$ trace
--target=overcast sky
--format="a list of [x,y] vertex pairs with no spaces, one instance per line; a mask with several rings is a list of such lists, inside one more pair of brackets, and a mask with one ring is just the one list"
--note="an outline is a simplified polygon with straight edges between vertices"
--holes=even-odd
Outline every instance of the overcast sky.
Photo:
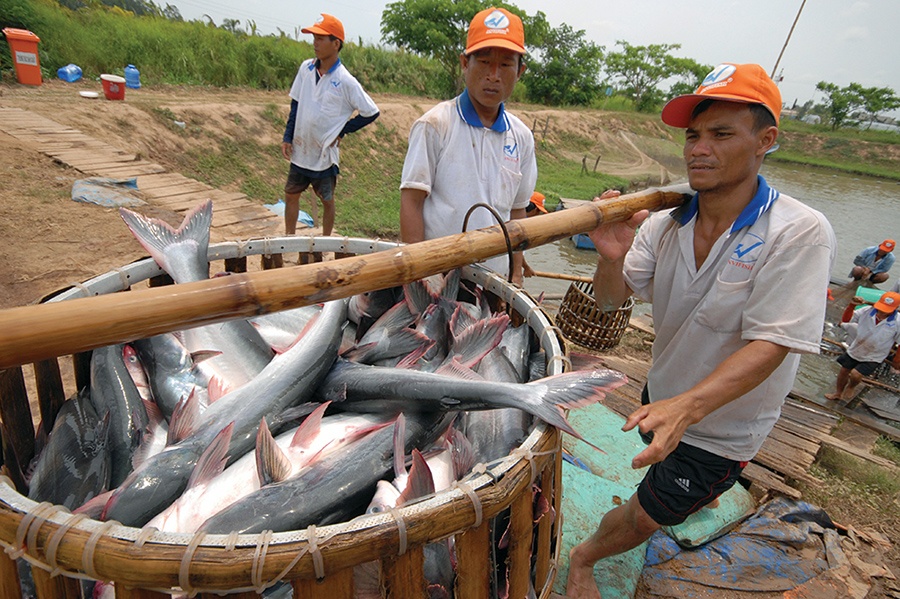
[[[585,32],[588,40],[616,51],[615,41],[624,40],[633,45],[681,44],[674,55],[713,65],[723,62],[758,62],[771,74],[804,0],[518,0],[513,3],[530,15],[543,10],[553,28],[563,23]],[[810,99],[820,102],[825,98],[814,89],[817,82],[824,80],[843,87],[854,81],[867,87],[889,87],[900,94],[900,0],[807,0],[777,70],[785,77],[780,85],[784,102],[789,106],[796,100],[801,104]],[[321,3],[302,0],[258,0],[250,4],[244,0],[169,0],[188,21],[208,15],[219,25],[226,18],[238,19],[247,30],[247,20],[253,20],[261,34],[276,33],[279,28],[293,37],[294,30],[311,25],[323,11],[342,19],[348,41],[362,40],[368,44],[379,44],[381,15],[388,2],[376,0],[331,0]]]

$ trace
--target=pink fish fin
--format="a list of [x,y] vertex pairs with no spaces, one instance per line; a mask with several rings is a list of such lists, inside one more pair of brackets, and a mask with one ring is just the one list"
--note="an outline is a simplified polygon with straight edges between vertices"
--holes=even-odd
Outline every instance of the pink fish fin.
[[222,354],[222,352],[217,350],[198,350],[190,354],[193,364],[196,365],[201,363],[206,360],[216,357]]
[[449,300],[454,301],[457,299],[459,291],[459,286],[462,276],[462,268],[456,268],[445,273],[440,291],[441,296]]
[[297,429],[291,441],[291,447],[309,448],[321,431],[321,424],[324,414],[331,402],[325,402],[320,405],[308,415]]
[[532,484],[533,498],[533,521],[536,525],[546,514],[551,513],[551,504],[545,493],[543,491],[538,485]]
[[233,387],[226,382],[223,378],[217,375],[213,375],[210,379],[208,385],[208,400],[210,405],[225,395],[233,391]]
[[393,465],[395,479],[400,476],[406,474],[405,461],[405,431],[406,427],[404,414],[400,413],[397,418],[394,426],[393,443]]
[[403,505],[415,499],[434,494],[435,487],[432,473],[425,459],[418,449],[413,449],[412,454],[412,465],[410,468],[406,487],[401,493],[397,503],[398,506]]
[[200,418],[200,405],[199,398],[196,393],[196,389],[192,389],[188,397],[183,397],[176,405],[170,419],[167,441],[167,445],[172,445],[181,441],[188,437],[196,431]]
[[592,371],[577,371],[551,376],[523,385],[531,393],[536,392],[537,395],[521,406],[537,417],[584,442],[602,453],[607,453],[581,436],[566,419],[565,410],[587,406],[602,400],[607,392],[615,389],[627,383],[627,377],[622,373],[611,370],[596,370]]
[[180,226],[176,229],[164,221],[156,218],[150,218],[124,208],[119,208],[120,215],[139,242],[162,268],[167,269],[167,260],[166,251],[169,246],[181,242],[185,239],[192,239],[202,246],[208,246],[210,226],[212,221],[212,201],[207,199],[196,206],[186,214]]
[[382,328],[386,328],[391,330],[400,329],[407,327],[414,322],[416,315],[413,311],[408,299],[403,298],[388,309],[373,323],[369,330]]
[[403,285],[404,297],[409,305],[409,309],[412,314],[417,316],[436,300],[437,296],[423,280],[417,280]]
[[474,368],[480,360],[498,345],[502,339],[503,333],[509,325],[510,320],[508,315],[502,314],[486,319],[480,320],[465,329],[458,335],[452,337],[452,347],[449,355],[458,355],[461,363],[470,368]]
[[147,454],[153,444],[154,430],[158,435],[164,420],[164,416],[156,403],[151,400],[141,399],[148,417],[148,424],[141,436],[141,443],[132,456],[132,465],[133,469],[137,469],[149,456]]
[[475,464],[477,458],[471,442],[467,436],[461,431],[455,427],[449,431],[451,456],[454,469],[454,474],[457,480],[462,478],[471,471]]
[[473,325],[477,322],[467,310],[463,308],[461,304],[457,302],[457,306],[451,316],[449,323],[449,328],[452,337],[459,335],[467,328]]
[[258,479],[261,487],[271,483],[283,481],[289,477],[292,469],[291,463],[289,459],[277,444],[268,427],[265,418],[262,418],[257,432],[255,454]]
[[398,363],[396,367],[398,368],[411,369],[417,369],[419,360],[434,346],[435,342],[432,339],[431,341],[420,346],[402,358]]
[[481,381],[485,380],[483,376],[471,369],[471,367],[463,365],[460,361],[458,356],[453,356],[448,360],[446,360],[436,369],[435,374],[447,376],[463,380],[477,381]]
[[99,519],[109,499],[113,492],[113,490],[109,490],[95,496],[73,510],[73,513],[79,513],[93,519]]
[[234,426],[234,421],[220,431],[201,455],[190,476],[186,489],[208,482],[224,471],[228,457],[227,452],[230,444]]

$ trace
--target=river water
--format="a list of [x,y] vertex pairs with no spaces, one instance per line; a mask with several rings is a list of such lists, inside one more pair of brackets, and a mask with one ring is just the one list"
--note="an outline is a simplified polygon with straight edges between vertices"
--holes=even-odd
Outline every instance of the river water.
[[[832,279],[847,280],[853,259],[860,250],[889,238],[900,240],[900,182],[848,175],[817,168],[772,163],[764,165],[761,172],[771,186],[802,201],[823,213],[833,226],[838,242],[837,258],[832,271]],[[597,260],[594,250],[576,249],[571,240],[566,239],[526,251],[526,259],[534,270],[578,275],[591,277]],[[819,395],[832,390],[838,368],[832,357],[804,357],[795,386],[796,390],[804,394]],[[563,295],[571,283],[565,281],[534,277],[525,280],[525,289],[536,297],[543,292],[551,297]],[[900,274],[899,264],[882,288],[889,289]],[[648,311],[648,307],[639,303],[634,310],[639,313]],[[826,322],[826,335],[832,324]]]

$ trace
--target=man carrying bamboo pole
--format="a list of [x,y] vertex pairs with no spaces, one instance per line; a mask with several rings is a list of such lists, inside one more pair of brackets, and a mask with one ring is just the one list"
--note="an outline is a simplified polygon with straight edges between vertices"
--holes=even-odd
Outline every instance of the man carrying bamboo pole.
[[641,407],[629,416],[622,430],[638,429],[649,445],[631,461],[634,468],[650,466],[636,493],[624,504],[605,514],[596,533],[570,551],[568,597],[599,598],[592,568],[598,560],[637,547],[662,526],[677,525],[731,487],[777,421],[783,401],[792,386],[801,353],[818,353],[826,305],[825,299],[836,246],[833,230],[823,215],[769,187],[758,172],[765,156],[775,146],[781,103],[780,91],[758,64],[722,64],[709,74],[695,93],[674,98],[663,109],[662,120],[670,126],[686,128],[684,151],[690,185],[697,193],[686,206],[650,216],[643,210],[626,222],[603,225],[590,234],[600,255],[594,281],[597,304],[604,309],[617,309],[630,293],[653,303],[654,331],[653,359]]
[[[525,53],[523,24],[518,16],[504,9],[489,8],[478,13],[470,23],[465,51],[460,57],[466,88],[459,97],[437,104],[411,126],[408,151],[402,173],[400,219],[402,241],[410,243],[461,233],[467,211],[476,203],[485,203],[492,207],[503,221],[526,217],[525,209],[534,190],[537,174],[533,134],[522,121],[505,110],[504,105],[526,67],[522,60]],[[478,207],[470,216],[467,229],[472,230],[498,224],[490,212]],[[486,260],[485,265],[500,273],[508,274],[508,259],[502,256]],[[514,252],[512,282],[522,283],[522,253]]]

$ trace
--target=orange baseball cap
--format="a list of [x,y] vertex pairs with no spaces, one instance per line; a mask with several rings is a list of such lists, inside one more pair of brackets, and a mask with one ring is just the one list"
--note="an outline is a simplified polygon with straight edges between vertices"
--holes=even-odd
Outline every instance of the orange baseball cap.
[[891,239],[887,239],[882,242],[879,246],[881,250],[888,253],[892,252],[895,248],[895,241]]
[[502,8],[489,8],[476,14],[469,25],[465,54],[467,55],[484,48],[496,47],[511,50],[520,54],[526,54],[523,23],[518,16]]
[[548,213],[544,205],[545,197],[542,193],[535,191],[530,199],[531,204],[533,204],[537,210],[543,213]]
[[321,15],[314,25],[301,30],[302,33],[334,36],[342,42],[344,41],[344,29],[341,21],[335,17],[325,13],[321,13]]
[[887,313],[894,313],[900,306],[900,293],[892,292],[885,292],[874,305],[874,308],[879,311]]
[[676,97],[669,101],[662,110],[662,121],[673,127],[687,128],[693,111],[700,102],[710,99],[763,105],[771,113],[778,125],[782,103],[781,95],[777,86],[761,66],[754,64],[740,64],[722,63],[709,73],[694,93]]

